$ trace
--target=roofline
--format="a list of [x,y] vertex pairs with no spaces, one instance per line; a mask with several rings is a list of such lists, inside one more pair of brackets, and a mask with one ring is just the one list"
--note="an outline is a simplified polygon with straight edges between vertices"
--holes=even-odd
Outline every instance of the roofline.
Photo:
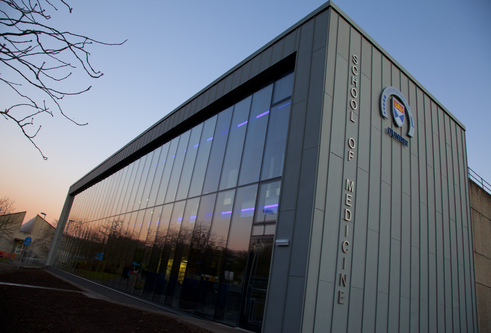
[[[446,113],[465,131],[466,129],[464,125],[437,99],[417,80],[397,61],[369,35],[332,1],[328,1],[294,24],[272,40],[257,50],[200,90],[149,127],[114,153],[100,163],[71,185],[79,184],[88,174],[93,172],[124,150],[129,146],[161,123],[205,92],[211,87],[245,64],[249,61],[287,35],[320,13],[331,8],[337,12],[342,17],[377,49],[386,57],[419,88],[426,94]],[[70,188],[68,193],[73,193]]]

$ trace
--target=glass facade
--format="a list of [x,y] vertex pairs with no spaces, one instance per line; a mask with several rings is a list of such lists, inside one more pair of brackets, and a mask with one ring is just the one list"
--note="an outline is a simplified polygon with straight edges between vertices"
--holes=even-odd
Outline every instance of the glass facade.
[[292,73],[261,89],[166,143],[75,196],[56,259],[56,266],[105,285],[179,309],[231,325],[257,330],[262,323],[273,243],[277,220],[279,199],[290,113],[293,77]]

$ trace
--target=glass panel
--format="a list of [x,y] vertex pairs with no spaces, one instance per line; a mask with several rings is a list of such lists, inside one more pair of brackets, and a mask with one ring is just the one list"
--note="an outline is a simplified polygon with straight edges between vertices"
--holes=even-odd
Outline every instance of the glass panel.
[[[127,290],[131,292],[132,291],[136,293],[141,294],[143,287],[144,283],[143,264],[143,259],[145,251],[145,245],[152,218],[153,209],[151,208],[149,209],[140,211],[136,223],[137,223],[136,228],[138,228],[138,224],[140,231],[138,237],[134,240],[135,248],[133,253],[133,257],[131,265],[133,270],[131,276],[128,286]],[[140,219],[141,215],[144,218]]]
[[106,279],[105,283],[109,285],[113,284],[114,280],[120,279],[121,275],[118,272],[118,261],[121,244],[123,239],[121,236],[121,230],[123,226],[123,221],[122,216],[117,216],[119,217],[112,218],[110,228],[108,231],[108,239],[107,244],[104,255],[105,265],[104,271],[105,273]]
[[143,193],[141,199],[141,203],[139,207],[140,209],[148,207],[149,196],[155,176],[156,171],[158,166],[158,162],[160,155],[162,147],[159,147],[153,152],[149,154],[153,156],[152,157],[147,169],[148,169],[148,173],[146,177],[142,179],[142,183],[144,181]]
[[[159,273],[164,273],[164,279],[161,292],[164,294],[166,292],[169,280],[176,249],[180,229],[182,222],[185,201],[181,201],[174,204],[174,208],[172,214],[162,255],[160,264]],[[165,298],[163,296],[160,300],[160,302],[164,302]]]
[[171,141],[170,147],[167,156],[166,161],[164,159],[165,165],[161,180],[156,201],[156,205],[160,205],[164,203],[164,199],[166,194],[170,175],[172,170],[180,137],[177,137]]
[[133,261],[134,254],[138,243],[138,238],[141,230],[142,220],[143,222],[144,211],[139,211],[131,214],[128,228],[128,232],[127,241],[123,249],[124,261],[124,265],[123,280],[120,285],[120,289],[130,291],[135,282],[138,269],[138,267]]
[[266,142],[266,146],[263,161],[263,165],[261,179],[263,180],[281,176],[283,169],[285,151],[290,113],[290,100],[284,101],[286,102],[281,103],[276,106],[271,108],[270,119]]
[[146,240],[144,246],[144,252],[142,264],[141,278],[143,279],[144,284],[143,288],[139,294],[147,298],[151,298],[155,285],[156,279],[155,266],[152,260],[157,253],[153,254],[154,250],[158,252],[158,256],[159,254],[157,244],[157,232],[161,214],[163,206],[159,206],[152,209],[149,223],[149,227]]
[[280,191],[281,181],[277,181],[272,183],[262,184],[260,190],[260,196],[258,204],[258,208],[256,212],[255,223],[275,223],[277,219],[278,213],[278,207]]
[[240,188],[237,191],[232,220],[227,244],[227,248],[220,288],[220,301],[216,310],[215,319],[234,326],[238,324],[241,297],[244,281],[247,258],[247,253],[249,248],[250,236],[255,208],[257,189],[257,184],[252,186]]
[[133,186],[132,193],[128,206],[128,209],[131,211],[137,210],[139,208],[144,184],[143,176],[145,175],[145,170],[148,170],[149,160],[151,160],[151,155],[150,157],[148,154],[140,158],[140,163],[137,172],[135,176],[135,181]]
[[292,73],[275,82],[273,98],[273,102],[272,103],[274,104],[285,99],[290,96],[291,96],[293,88],[293,85],[294,73]]
[[245,136],[246,133],[250,106],[252,98],[250,95],[249,97],[236,104],[234,108],[234,112],[224,161],[223,164],[223,169],[220,182],[220,190],[235,187],[237,183],[238,176]]
[[179,235],[175,252],[166,295],[166,305],[177,307],[181,292],[181,289],[188,261],[188,256],[193,230],[196,223],[198,207],[200,199],[198,196],[197,198],[191,199],[187,201]]
[[254,225],[253,228],[252,232],[252,236],[260,236],[264,234],[264,225]]
[[201,286],[199,293],[199,298],[196,312],[207,317],[213,318],[215,313],[215,306],[217,305],[220,285],[220,274],[224,256],[230,222],[232,214],[233,202],[234,202],[235,190],[229,190],[218,194],[213,220],[211,227],[208,249],[206,254]]
[[273,85],[270,85],[255,93],[252,98],[252,103],[248,126],[243,155],[239,179],[239,185],[248,184],[259,180],[261,164],[262,159],[269,116],[270,111],[269,110]]
[[176,200],[179,200],[187,198],[187,196],[196,159],[197,154],[199,147],[200,138],[203,127],[203,123],[192,129],[190,138],[187,150],[186,158],[182,170],[178,191],[176,196]]
[[152,183],[152,188],[150,193],[149,196],[148,206],[154,206],[156,201],[157,195],[163,174],[164,167],[166,163],[168,151],[170,146],[170,143],[166,143],[166,144],[162,146],[162,150],[159,159],[157,163],[157,169],[155,173],[155,177],[153,182]]
[[135,163],[133,163],[129,165],[124,169],[127,169],[125,177],[124,184],[122,185],[121,194],[118,205],[116,209],[116,214],[122,213],[126,213],[126,208],[125,203],[127,203],[127,199],[129,196],[128,186],[134,164]]
[[136,160],[138,161],[133,162],[133,165],[130,176],[128,180],[128,187],[127,185],[125,200],[123,204],[122,211],[120,212],[129,212],[129,208],[128,207],[132,208],[132,202],[130,202],[130,199],[132,195],[133,191],[133,185],[134,185],[137,172],[139,164],[140,164],[140,160]]
[[173,170],[170,179],[165,201],[166,203],[174,201],[176,196],[177,188],[182,170],[183,165],[185,157],[187,154],[187,149],[190,136],[190,130],[180,136],[180,140],[174,163]]
[[[210,194],[201,198],[198,212],[191,240],[191,244],[187,260],[187,266],[180,299],[180,309],[195,311],[198,299],[199,291],[204,268],[205,256],[209,244],[210,232],[210,228],[215,204],[216,194]],[[183,254],[183,260],[186,260],[185,254]]]
[[[164,206],[163,205],[162,213],[159,220],[157,220],[157,231],[148,270],[147,277],[147,281],[149,285],[147,289],[150,297],[153,297],[154,301],[159,301],[164,285],[165,276],[162,272],[161,266],[161,259],[164,248],[172,211],[174,204],[169,204]],[[150,294],[155,291],[155,294]],[[164,273],[165,269],[163,269]]]
[[196,196],[201,194],[205,175],[212,144],[212,140],[208,138],[212,138],[215,128],[216,123],[218,116],[214,116],[205,122],[202,134],[195,166],[194,170],[191,184],[188,197]]
[[125,168],[119,171],[120,176],[118,177],[117,184],[115,188],[115,196],[111,211],[110,210],[109,216],[113,216],[120,213],[117,209],[120,204],[120,202],[122,195],[122,187],[124,183],[124,181],[126,177],[127,168]]
[[203,190],[203,194],[214,192],[218,189],[218,185],[224,156],[232,114],[233,108],[232,106],[219,114],[214,136],[207,140],[212,140],[213,142],[210,158],[208,164]]
[[248,257],[248,265],[244,295],[245,297],[241,318],[241,326],[259,332],[261,329],[264,316],[264,312],[269,275],[271,257],[273,245],[273,237],[266,237],[262,238],[252,239]]

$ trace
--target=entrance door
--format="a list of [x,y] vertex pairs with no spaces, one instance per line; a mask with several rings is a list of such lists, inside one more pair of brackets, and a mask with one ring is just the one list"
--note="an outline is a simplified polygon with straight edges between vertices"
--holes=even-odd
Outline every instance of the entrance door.
[[260,332],[262,325],[264,313],[270,266],[273,244],[273,237],[262,237],[260,238],[252,238],[249,252],[247,276],[244,295],[243,309],[241,313],[241,326],[254,331]]

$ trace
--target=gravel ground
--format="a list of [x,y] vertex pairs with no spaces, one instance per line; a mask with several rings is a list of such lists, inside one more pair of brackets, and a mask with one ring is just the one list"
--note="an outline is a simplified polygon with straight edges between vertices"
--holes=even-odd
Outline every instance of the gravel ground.
[[[207,330],[181,321],[173,317],[88,297],[84,292],[73,285],[60,279],[41,269],[33,269],[22,268],[18,269],[0,272],[0,296],[0,331],[5,332],[127,332],[212,333]],[[5,285],[5,283],[20,284],[24,286]],[[35,286],[37,287],[28,287],[24,285]]]

